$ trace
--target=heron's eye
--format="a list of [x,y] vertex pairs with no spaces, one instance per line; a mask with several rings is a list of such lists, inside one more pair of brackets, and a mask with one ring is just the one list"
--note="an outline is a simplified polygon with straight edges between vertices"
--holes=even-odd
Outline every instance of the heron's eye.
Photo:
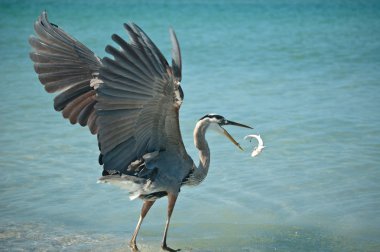
[[225,125],[229,122],[227,120],[223,119],[219,121],[219,124],[224,125]]
[[224,125],[224,121],[222,120],[217,120],[217,124],[221,125],[220,126]]

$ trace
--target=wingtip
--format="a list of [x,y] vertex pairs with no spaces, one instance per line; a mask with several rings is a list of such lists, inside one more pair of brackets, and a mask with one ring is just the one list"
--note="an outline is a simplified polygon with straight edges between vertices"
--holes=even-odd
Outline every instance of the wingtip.
[[42,24],[40,25],[45,26],[49,24],[47,11],[45,10],[43,11],[42,11],[35,23],[35,25],[37,25]]
[[130,26],[131,22],[127,22],[129,23],[123,23],[123,27],[128,30],[129,28],[130,30]]
[[182,63],[180,47],[179,42],[177,38],[176,34],[173,28],[171,27],[169,27],[170,41],[171,39],[172,47],[172,66],[174,74],[174,75],[179,83],[180,82],[182,78]]
[[176,38],[176,34],[174,28],[171,26],[169,26],[169,30],[170,36],[175,36]]
[[46,9],[42,11],[39,17],[40,20],[46,19],[47,21],[48,14]]

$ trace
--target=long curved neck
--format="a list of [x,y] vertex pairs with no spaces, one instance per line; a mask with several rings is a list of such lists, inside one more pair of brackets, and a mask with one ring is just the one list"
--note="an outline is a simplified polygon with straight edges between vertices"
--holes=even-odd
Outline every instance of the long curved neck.
[[196,124],[194,131],[194,143],[196,147],[199,151],[199,165],[194,171],[192,175],[192,184],[196,185],[201,183],[205,178],[207,176],[210,164],[210,152],[208,144],[206,140],[205,135],[209,125],[209,122],[202,120]]

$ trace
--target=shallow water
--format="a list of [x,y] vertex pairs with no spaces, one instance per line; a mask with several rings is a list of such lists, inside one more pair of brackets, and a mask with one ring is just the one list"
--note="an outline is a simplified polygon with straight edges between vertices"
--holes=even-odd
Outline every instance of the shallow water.
[[[173,215],[168,244],[186,251],[380,251],[380,235],[380,82],[380,4],[376,1],[287,1],[272,1],[189,1],[185,3],[173,1],[110,1],[106,4],[101,1],[78,3],[74,1],[1,1],[0,6],[1,101],[0,106],[0,165],[2,173],[0,192],[0,250],[21,251],[128,251],[127,244],[138,218],[141,202],[128,200],[128,193],[115,187],[95,183],[102,172],[97,163],[97,144],[86,128],[72,126],[52,109],[52,95],[44,93],[28,57],[27,37],[33,33],[32,24],[42,10],[48,10],[50,21],[57,24],[102,56],[112,33],[123,34],[122,22],[134,21],[147,32],[166,56],[170,57],[170,44],[167,29],[172,25],[181,43],[184,64],[183,85],[185,101],[181,109],[181,127],[186,147],[195,160],[197,154],[192,142],[192,131],[197,119],[209,112],[221,114],[227,118],[254,126],[254,130],[227,128],[247,151],[241,152],[225,139],[213,133],[208,134],[212,155],[210,172],[205,182],[197,188],[183,188]],[[142,227],[138,242],[142,251],[158,251],[165,221],[166,199],[161,199],[152,209]],[[243,140],[244,135],[260,132],[267,147],[256,159],[249,156],[254,145]]]

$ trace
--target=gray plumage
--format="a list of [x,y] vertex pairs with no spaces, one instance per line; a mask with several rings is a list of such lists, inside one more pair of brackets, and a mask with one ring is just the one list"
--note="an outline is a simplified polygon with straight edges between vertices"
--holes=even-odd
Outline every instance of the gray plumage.
[[97,117],[94,108],[96,102],[94,89],[90,85],[90,81],[98,74],[101,64],[100,60],[95,56],[93,52],[59,28],[53,25],[48,22],[46,12],[43,12],[35,23],[34,28],[38,37],[29,37],[29,43],[35,50],[30,53],[30,57],[34,62],[34,68],[39,77],[40,82],[45,86],[45,90],[50,93],[59,92],[54,101],[54,108],[58,111],[62,111],[64,117],[69,119],[72,124],[79,123],[83,126],[87,124],[93,134],[97,133],[98,128],[96,123]]
[[160,51],[145,33],[134,23],[124,24],[124,28],[129,33],[129,43],[115,33],[112,38],[119,48],[109,45],[104,49],[111,56],[100,59],[88,48],[54,24],[49,23],[46,12],[43,12],[35,23],[34,28],[37,36],[30,36],[29,42],[33,49],[30,55],[36,72],[46,91],[57,94],[54,100],[54,108],[73,124],[78,123],[82,126],[88,126],[92,134],[97,134],[100,151],[99,163],[103,166],[103,175],[99,181],[112,183],[125,188],[129,191],[132,199],[141,198],[144,202],[139,221],[130,244],[133,250],[137,250],[136,237],[143,219],[155,200],[168,195],[168,220],[166,225],[162,247],[167,250],[172,250],[165,244],[171,214],[178,194],[182,185],[196,185],[203,181],[207,174],[210,163],[210,152],[205,136],[207,129],[213,128],[227,136],[233,143],[240,147],[221,125],[234,125],[249,128],[248,126],[228,121],[224,117],[210,114],[203,117],[198,121],[194,131],[194,142],[199,151],[200,162],[197,167],[186,151],[182,139],[179,124],[179,111],[184,96],[180,84],[182,77],[182,62],[179,44],[174,31],[170,29],[170,37],[172,44],[172,65],[170,66]]

